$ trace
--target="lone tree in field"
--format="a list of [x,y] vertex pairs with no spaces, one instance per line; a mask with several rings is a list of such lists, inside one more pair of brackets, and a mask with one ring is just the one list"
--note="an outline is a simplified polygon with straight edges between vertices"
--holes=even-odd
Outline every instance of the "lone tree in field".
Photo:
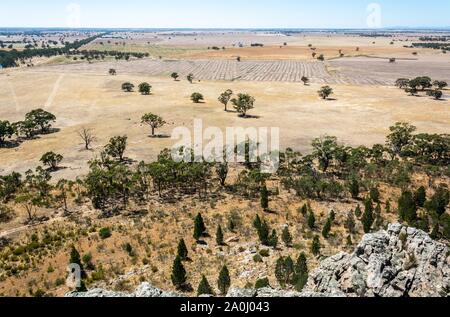
[[131,83],[130,82],[126,82],[122,84],[122,90],[126,92],[132,92],[135,86]]
[[318,92],[319,96],[323,99],[325,100],[326,99],[331,95],[333,94],[333,89],[331,87],[327,86],[323,86]]
[[9,121],[1,121],[0,119],[0,147],[4,145],[6,138],[11,138],[15,132],[15,130],[13,126],[11,125]]
[[233,98],[231,101],[234,106],[234,107],[241,117],[247,117],[247,112],[252,109],[254,108],[255,98],[247,94],[244,94],[240,93],[237,98]]
[[146,82],[144,82],[142,83],[138,86],[139,92],[143,95],[149,95],[151,92],[151,88],[153,87]]
[[25,122],[29,122],[35,125],[36,126],[40,127],[41,133],[46,133],[50,130],[52,122],[56,121],[56,116],[51,113],[46,111],[42,109],[36,109],[26,114],[25,118]]
[[109,73],[111,76],[115,76],[117,74],[116,70],[111,68],[110,70],[109,68]]
[[85,150],[89,150],[90,149],[90,145],[96,140],[95,136],[93,134],[92,130],[85,128],[84,128],[78,132],[79,137],[81,138],[85,146]]
[[171,79],[172,77],[176,82],[178,80],[179,76],[179,74],[175,72],[174,71],[171,75]]
[[233,91],[229,89],[228,89],[220,95],[218,99],[220,103],[222,103],[224,105],[226,113],[228,111],[227,107],[229,102],[230,102],[231,98],[233,94]]
[[111,157],[119,159],[119,161],[123,162],[124,158],[124,153],[126,149],[127,145],[127,136],[118,136],[110,139],[109,143],[105,146],[105,150],[106,154],[110,155]]
[[177,289],[181,289],[185,286],[187,279],[186,275],[186,271],[182,263],[181,259],[177,256],[173,263],[172,270],[171,279],[173,284]]
[[225,264],[219,274],[218,283],[218,287],[222,295],[226,295],[231,285],[231,281],[229,273],[229,271],[226,265]]
[[63,156],[59,154],[57,154],[53,152],[47,152],[41,157],[40,162],[49,167],[50,170],[54,171],[58,169],[58,167],[59,163],[63,160]]
[[141,119],[141,122],[150,126],[151,128],[152,137],[153,136],[155,136],[155,130],[164,126],[166,123],[162,118],[157,115],[151,114],[153,113],[147,113],[149,114],[145,114]]
[[184,239],[181,239],[179,242],[177,250],[177,254],[179,258],[183,261],[186,261],[188,258],[188,250],[185,243]]
[[306,85],[310,82],[308,81],[310,81],[308,77],[304,76],[302,76],[301,80],[305,86]]
[[197,296],[206,295],[214,295],[214,293],[206,277],[203,275],[198,287],[197,294]]
[[206,231],[206,227],[203,220],[202,215],[199,213],[195,219],[194,224],[194,234],[193,236],[196,241],[200,241],[198,240],[204,235]]
[[187,78],[187,81],[192,84],[194,79],[194,76],[191,72],[190,74],[188,74],[186,78]]
[[202,94],[197,92],[196,92],[191,95],[191,100],[195,103],[201,103],[199,102],[204,101],[204,98]]

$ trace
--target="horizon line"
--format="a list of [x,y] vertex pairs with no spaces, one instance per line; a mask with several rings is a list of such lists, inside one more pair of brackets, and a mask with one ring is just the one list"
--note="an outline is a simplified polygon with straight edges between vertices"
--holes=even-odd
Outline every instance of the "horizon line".
[[75,31],[80,30],[106,30],[104,29],[113,30],[321,30],[347,30],[370,31],[397,30],[443,30],[450,31],[450,25],[448,26],[394,26],[375,28],[368,28],[360,27],[362,28],[334,27],[322,27],[324,28],[316,27],[79,27],[75,28],[71,27],[64,27],[28,26],[24,27],[14,26],[0,26],[0,29],[40,29],[71,30]]

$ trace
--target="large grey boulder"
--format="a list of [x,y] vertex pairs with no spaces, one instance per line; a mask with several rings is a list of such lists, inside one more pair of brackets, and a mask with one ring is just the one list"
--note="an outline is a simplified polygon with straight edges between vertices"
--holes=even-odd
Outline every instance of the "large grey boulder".
[[145,298],[162,297],[184,297],[180,294],[170,292],[166,292],[154,287],[148,283],[142,283],[133,293],[115,292],[111,291],[107,291],[103,289],[93,289],[86,292],[81,293],[75,292],[69,293],[64,296],[68,297],[141,297]]
[[376,296],[385,297],[430,297],[447,296],[450,289],[450,260],[448,247],[431,239],[425,232],[412,228],[408,228],[398,224],[389,225],[388,230],[365,235],[353,254],[340,253],[323,261],[320,266],[311,276],[306,287],[307,291],[325,294],[337,294],[341,293],[353,297],[372,297]]

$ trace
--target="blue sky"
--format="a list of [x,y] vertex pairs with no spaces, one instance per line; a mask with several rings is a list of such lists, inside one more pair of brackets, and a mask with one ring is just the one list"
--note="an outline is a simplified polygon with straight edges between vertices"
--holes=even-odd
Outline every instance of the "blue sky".
[[[377,1],[365,0],[124,0],[38,0],[2,0],[0,6],[0,27],[65,27],[74,25],[84,27],[173,28],[177,27],[198,28],[366,28],[369,20],[374,22],[372,14],[376,14],[377,25],[384,27],[404,26],[411,27],[450,27],[450,0],[381,0]],[[79,20],[76,7],[72,6],[68,12],[68,5],[72,3],[79,5],[80,11]],[[376,3],[380,6],[368,8],[370,3]]]

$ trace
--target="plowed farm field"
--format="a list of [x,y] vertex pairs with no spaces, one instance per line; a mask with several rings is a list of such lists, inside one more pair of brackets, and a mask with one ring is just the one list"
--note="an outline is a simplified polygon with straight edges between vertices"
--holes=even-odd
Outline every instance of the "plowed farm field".
[[435,79],[450,80],[450,63],[442,61],[400,60],[390,64],[387,59],[367,58],[346,58],[323,62],[315,61],[298,61],[292,60],[262,61],[258,60],[238,62],[234,60],[155,60],[151,59],[135,60],[127,62],[123,61],[112,61],[89,64],[83,63],[35,67],[32,71],[46,72],[81,73],[88,74],[107,75],[110,68],[116,69],[117,73],[129,75],[135,74],[149,76],[170,76],[171,73],[176,72],[180,75],[180,79],[185,79],[188,74],[192,73],[197,80],[277,82],[301,82],[301,78],[305,76],[309,78],[311,83],[322,84],[380,85],[385,86],[392,86],[397,78],[427,75]]

